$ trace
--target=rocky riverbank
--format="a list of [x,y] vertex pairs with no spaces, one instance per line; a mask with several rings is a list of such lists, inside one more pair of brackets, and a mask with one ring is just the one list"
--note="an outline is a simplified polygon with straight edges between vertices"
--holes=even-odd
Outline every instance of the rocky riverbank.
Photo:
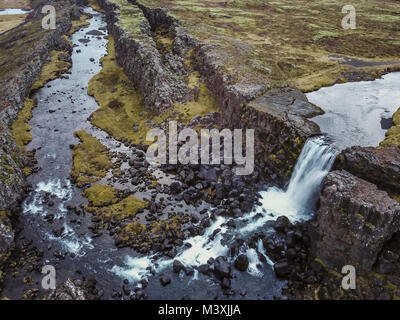
[[[0,64],[5,66],[2,70],[0,80],[1,87],[0,92],[0,127],[1,141],[0,156],[1,160],[0,169],[0,229],[0,278],[1,278],[3,267],[14,246],[14,234],[13,227],[18,218],[19,206],[28,188],[24,176],[31,174],[34,161],[31,155],[24,151],[24,144],[29,142],[29,127],[26,123],[29,119],[34,103],[29,98],[31,94],[50,79],[57,77],[60,72],[65,72],[70,66],[69,55],[72,49],[70,44],[65,37],[76,22],[72,22],[80,19],[79,5],[81,1],[67,1],[62,3],[55,1],[51,2],[56,8],[58,22],[55,30],[46,31],[41,28],[41,9],[44,2],[36,2],[33,12],[29,16],[28,23],[2,36],[0,40],[1,53],[0,58]],[[55,55],[54,52],[65,53]]]

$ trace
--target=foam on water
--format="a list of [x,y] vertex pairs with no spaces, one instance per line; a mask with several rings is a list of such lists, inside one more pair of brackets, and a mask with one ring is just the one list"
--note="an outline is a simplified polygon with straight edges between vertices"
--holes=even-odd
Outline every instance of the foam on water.
[[[243,221],[248,221],[245,226],[235,231],[229,230],[239,237],[255,231],[264,226],[267,221],[274,220],[281,215],[287,216],[292,222],[310,218],[323,180],[329,171],[338,152],[328,145],[321,136],[307,141],[300,155],[295,167],[290,181],[286,190],[272,187],[265,191],[261,192],[261,206],[239,219]],[[190,247],[183,246],[174,259],[159,259],[156,264],[152,261],[154,256],[134,257],[126,256],[124,267],[114,266],[111,271],[134,282],[150,275],[149,267],[155,271],[159,272],[172,264],[175,259],[186,265],[194,267],[206,264],[209,259],[221,256],[227,256],[229,249],[221,240],[228,230],[226,226],[227,218],[219,216],[205,231],[203,235],[196,236],[186,240]],[[264,256],[268,265],[272,266],[273,262],[268,258],[260,238],[257,244],[257,249],[245,247],[239,252],[247,255],[249,261],[248,274],[257,277],[264,276],[259,267],[262,263],[259,254]],[[219,228],[218,233],[212,237],[213,233]],[[197,278],[199,274],[195,274],[193,278]]]
[[27,14],[31,12],[32,10],[15,9],[13,7],[12,9],[8,9],[0,10],[0,15],[10,15],[23,14]]

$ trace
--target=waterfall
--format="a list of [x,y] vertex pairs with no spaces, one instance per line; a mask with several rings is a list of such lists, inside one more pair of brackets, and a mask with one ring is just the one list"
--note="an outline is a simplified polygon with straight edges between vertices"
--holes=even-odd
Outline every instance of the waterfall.
[[292,201],[299,210],[304,209],[314,209],[322,181],[328,173],[332,166],[337,154],[336,150],[324,141],[323,137],[317,137],[307,141],[302,151],[296,164],[286,192],[287,197]]
[[283,190],[276,187],[272,187],[261,193],[262,198],[261,200],[262,204],[260,208],[264,213],[264,217],[258,221],[252,223],[244,228],[250,231],[255,227],[259,227],[261,223],[265,223],[268,220],[277,219],[275,218],[283,214],[293,221],[297,221],[309,218],[315,206],[322,182],[332,166],[337,154],[337,150],[328,144],[323,137],[315,137],[307,140],[298,159],[286,190]]
[[[270,220],[275,220],[278,216],[286,215],[292,222],[310,218],[314,208],[324,178],[332,167],[337,151],[326,142],[323,137],[316,137],[307,140],[297,161],[291,179],[285,191],[276,187],[271,187],[267,190],[262,192],[261,206],[237,220],[243,227],[230,231],[231,238],[237,235],[240,237],[264,227],[265,223]],[[204,235],[199,235],[184,241],[190,244],[189,248],[183,247],[174,259],[163,259],[158,260],[157,266],[147,257],[126,257],[125,267],[114,266],[113,272],[132,281],[136,281],[147,272],[150,265],[158,272],[172,265],[175,258],[184,264],[192,267],[207,263],[209,258],[227,254],[228,250],[226,243],[221,242],[222,237],[229,231],[226,225],[227,218],[219,216],[210,227],[206,229]],[[254,276],[262,275],[256,266],[261,263],[259,259],[257,251],[265,256],[269,265],[273,264],[266,255],[261,241],[259,240],[257,250],[248,247],[245,252],[250,262],[248,273]],[[220,229],[219,233],[214,238],[209,237],[216,229]]]

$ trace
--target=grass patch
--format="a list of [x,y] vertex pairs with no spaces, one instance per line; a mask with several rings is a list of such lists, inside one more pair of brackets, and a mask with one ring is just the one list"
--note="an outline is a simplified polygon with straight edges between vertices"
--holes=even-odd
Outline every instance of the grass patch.
[[[110,221],[119,222],[128,218],[131,218],[135,216],[140,208],[144,208],[148,206],[148,202],[139,199],[131,195],[118,202],[111,205],[106,206],[102,207],[87,207],[87,210],[90,212],[106,221]],[[107,193],[115,191],[108,190]],[[110,194],[107,195],[110,196]]]
[[74,148],[73,155],[73,166],[71,171],[71,175],[75,180],[76,184],[80,187],[98,181],[106,175],[107,170],[113,168],[113,164],[111,161],[109,154],[109,150],[95,138],[83,130],[75,132],[75,136],[79,138],[81,142],[79,145]]
[[0,15],[0,33],[2,33],[17,26],[25,21],[26,18],[26,14],[19,14],[15,15]]
[[31,8],[29,0],[0,0],[0,9],[14,8],[25,9],[29,9]]
[[44,64],[39,75],[36,79],[31,89],[34,91],[41,88],[48,82],[55,79],[62,73],[68,71],[71,66],[70,62],[66,61],[68,56],[69,56],[67,52],[54,50],[50,52],[50,61]]
[[[400,31],[398,27],[400,8],[397,1],[382,1],[374,0],[354,5],[357,11],[357,24],[355,30],[344,30],[341,26],[342,19],[345,15],[341,13],[342,7],[348,3],[344,0],[333,1],[329,0],[283,0],[273,1],[251,0],[247,1],[241,0],[220,1],[210,0],[167,0],[162,2],[162,6],[168,8],[168,14],[180,21],[190,34],[201,41],[216,46],[211,49],[217,63],[224,66],[225,71],[230,75],[232,82],[253,83],[266,83],[273,87],[290,85],[305,91],[311,90],[343,80],[342,71],[351,67],[341,65],[336,61],[329,61],[329,55],[336,54],[375,61],[399,61],[400,47],[397,43],[400,36]],[[137,0],[142,4],[152,8],[161,6],[158,0]]]
[[83,194],[89,201],[91,206],[95,206],[96,207],[109,205],[116,202],[117,201],[116,196],[116,192],[114,188],[113,187],[100,184],[96,184],[85,190]]
[[386,136],[384,140],[380,143],[379,147],[400,147],[400,108],[394,113],[393,118],[394,126],[393,126],[386,132]]
[[26,150],[25,146],[31,142],[32,138],[30,131],[32,128],[28,123],[32,116],[32,111],[38,102],[34,99],[28,98],[24,102],[24,108],[19,112],[17,120],[12,124],[11,128],[11,132],[14,138],[15,143],[24,150]]

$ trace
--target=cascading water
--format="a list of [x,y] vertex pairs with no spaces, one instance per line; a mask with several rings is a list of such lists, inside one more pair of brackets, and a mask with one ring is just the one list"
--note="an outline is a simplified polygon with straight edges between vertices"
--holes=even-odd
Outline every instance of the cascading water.
[[[261,192],[262,198],[262,205],[238,220],[244,226],[235,230],[231,230],[226,227],[227,218],[220,217],[206,230],[204,234],[184,241],[189,247],[184,246],[174,259],[152,261],[152,257],[126,257],[124,267],[114,266],[113,272],[134,282],[138,281],[141,277],[149,275],[149,266],[155,271],[160,272],[172,264],[175,259],[180,261],[187,266],[197,266],[206,263],[208,259],[227,254],[228,250],[227,239],[240,238],[263,227],[267,221],[274,220],[279,216],[286,215],[292,222],[310,218],[318,196],[322,181],[332,167],[337,151],[325,141],[323,137],[316,137],[308,140],[302,150],[286,190],[272,187],[265,191]],[[252,276],[261,277],[262,273],[256,268],[261,264],[258,253],[265,256],[268,265],[272,266],[272,262],[267,257],[261,241],[259,241],[257,251],[253,248],[243,247],[241,253],[247,254],[250,264],[247,272]],[[209,237],[218,229],[217,237]],[[224,237],[225,242],[221,242]]]
[[[278,200],[287,201],[290,206],[294,209],[296,214],[302,212],[306,214],[313,210],[318,196],[319,189],[323,179],[328,173],[331,168],[337,154],[337,151],[332,147],[321,137],[316,137],[318,138],[309,139],[305,145],[300,155],[295,167],[291,178],[283,199],[276,199]],[[266,204],[267,208],[268,210],[268,204]]]

